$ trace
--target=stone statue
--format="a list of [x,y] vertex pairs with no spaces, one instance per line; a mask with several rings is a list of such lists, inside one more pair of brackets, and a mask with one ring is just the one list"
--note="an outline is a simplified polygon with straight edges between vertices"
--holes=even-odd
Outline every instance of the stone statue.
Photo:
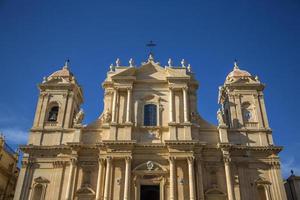
[[114,67],[112,63],[110,66],[110,72],[114,71]]
[[182,58],[181,63],[181,64],[184,69],[185,65],[185,60],[183,59]]
[[172,67],[172,59],[170,57],[168,61],[168,66],[171,67]]
[[121,63],[119,58],[117,58],[116,62],[116,66],[119,67]]
[[76,115],[74,119],[74,124],[81,124],[84,118],[84,113],[83,109],[80,109],[80,110]]
[[219,109],[218,108],[217,114],[218,124],[221,125],[225,125],[225,123],[223,117],[222,111]]
[[107,109],[104,114],[102,120],[104,123],[108,123],[111,122],[111,114],[109,110],[110,109]]
[[131,57],[129,61],[129,66],[132,67],[134,66],[134,61]]
[[191,65],[189,63],[187,68],[188,72],[191,72]]

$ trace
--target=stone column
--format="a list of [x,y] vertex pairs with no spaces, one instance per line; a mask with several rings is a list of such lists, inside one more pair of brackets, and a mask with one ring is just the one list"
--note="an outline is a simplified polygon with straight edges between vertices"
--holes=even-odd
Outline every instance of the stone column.
[[110,187],[110,179],[111,175],[112,161],[112,157],[107,157],[106,162],[107,162],[106,169],[105,185],[104,192],[104,200],[109,200],[109,199],[110,193],[109,195]]
[[169,157],[170,169],[170,200],[176,200],[175,190],[176,182],[176,174],[175,161],[175,157]]
[[117,95],[117,91],[118,93],[117,89],[114,89],[113,97],[112,108],[112,122],[116,122],[116,107]]
[[76,158],[71,158],[70,162],[70,166],[68,180],[66,191],[66,195],[65,199],[67,200],[71,200],[72,196],[72,187],[74,178],[73,177],[75,167],[76,163]]
[[184,122],[189,122],[189,118],[188,111],[189,110],[188,107],[187,92],[187,87],[184,87],[183,90],[183,99],[184,115]]
[[169,120],[170,122],[174,122],[173,107],[173,90],[170,86],[169,91]]
[[48,120],[46,119],[47,113],[47,109],[49,101],[50,97],[49,99],[49,95],[50,94],[46,93],[45,92],[42,104],[42,107],[40,112],[39,127],[44,127],[45,123]]
[[258,97],[258,95],[256,94],[252,95],[254,96],[255,102],[255,106],[257,117],[259,124],[259,128],[263,128],[265,126],[264,123],[264,122],[261,111],[260,104]]
[[196,200],[195,189],[195,184],[194,167],[194,157],[189,157],[187,158],[188,164],[189,180],[189,188],[190,200]]
[[131,107],[131,94],[132,90],[133,89],[129,88],[127,90],[127,107],[126,118],[126,122],[131,122],[131,111],[130,113],[131,109],[130,111]]
[[228,200],[235,200],[235,196],[234,194],[232,178],[230,164],[231,160],[230,156],[229,151],[225,150],[223,150],[223,157],[225,170],[226,182],[227,186]]
[[20,199],[27,199],[29,195],[29,190],[32,178],[32,173],[34,165],[34,162],[32,160],[28,160],[28,161],[23,163],[24,167],[25,165],[26,167],[25,173],[24,180],[21,192]]
[[204,196],[203,181],[202,165],[202,155],[198,155],[200,156],[197,159],[197,170],[198,186],[198,194],[199,192],[198,196],[199,200],[204,200]]
[[96,196],[96,200],[100,200],[101,198],[101,185],[102,187],[101,183],[103,171],[104,165],[104,160],[101,158],[99,158],[98,161],[98,172],[97,183]]
[[265,128],[269,128],[269,124],[267,114],[264,100],[263,95],[264,94],[259,94],[258,97],[259,103],[260,101],[260,106],[264,122]]
[[130,188],[131,178],[131,157],[126,157],[125,160],[125,175],[124,192],[124,200],[130,200],[130,190],[131,186]]
[[36,109],[34,120],[33,126],[36,127],[38,126],[40,120],[41,110],[43,107],[42,107],[44,99],[45,94],[44,93],[40,93]]

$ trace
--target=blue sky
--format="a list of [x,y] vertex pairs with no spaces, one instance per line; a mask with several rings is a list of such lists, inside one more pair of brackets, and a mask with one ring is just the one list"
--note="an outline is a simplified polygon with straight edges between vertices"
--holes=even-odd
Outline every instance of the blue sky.
[[103,91],[100,86],[110,65],[119,57],[122,63],[127,64],[131,56],[138,64],[146,59],[148,50],[145,46],[148,40],[153,40],[158,44],[154,51],[156,60],[165,65],[170,56],[179,65],[182,57],[190,63],[200,83],[198,95],[199,112],[206,119],[216,125],[216,119],[218,86],[222,85],[227,74],[232,70],[234,59],[238,59],[241,68],[259,76],[262,82],[266,83],[265,98],[269,118],[276,144],[285,147],[281,155],[283,173],[286,178],[291,168],[300,175],[300,156],[298,152],[300,146],[299,117],[299,109],[300,87],[297,79],[300,73],[299,67],[300,43],[300,0],[261,0],[215,1],[185,0],[143,1],[139,0],[123,1],[81,1],[53,0],[49,1],[33,0],[0,0],[0,67],[1,71],[0,88],[0,128],[12,146],[22,143],[26,143],[28,131],[32,124],[38,95],[37,84],[41,82],[43,76],[47,76],[62,66],[66,58],[71,59],[71,68],[84,90],[85,102],[83,106],[86,114],[85,123],[89,123],[98,117],[102,110]]

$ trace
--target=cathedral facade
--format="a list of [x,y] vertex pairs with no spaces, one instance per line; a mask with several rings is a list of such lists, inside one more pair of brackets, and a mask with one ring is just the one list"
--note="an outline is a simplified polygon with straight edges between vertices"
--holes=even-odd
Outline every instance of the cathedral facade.
[[83,91],[71,72],[67,63],[58,71],[45,78],[39,86],[40,93],[33,123],[27,145],[21,146],[24,156],[14,199],[19,200],[168,200],[287,200],[281,175],[278,153],[283,149],[275,145],[272,138],[272,131],[269,126],[263,92],[265,84],[245,70],[241,70],[235,62],[233,71],[227,75],[224,85],[220,87],[218,101],[220,108],[217,113],[218,125],[213,125],[204,120],[197,111],[197,90],[199,86],[190,66],[181,61],[181,66],[173,66],[171,59],[166,66],[161,66],[150,53],[148,60],[136,67],[131,58],[128,66],[121,66],[119,59],[111,66],[102,85],[104,92],[104,108],[102,114],[91,124],[83,125],[84,111],[80,108],[83,101]]

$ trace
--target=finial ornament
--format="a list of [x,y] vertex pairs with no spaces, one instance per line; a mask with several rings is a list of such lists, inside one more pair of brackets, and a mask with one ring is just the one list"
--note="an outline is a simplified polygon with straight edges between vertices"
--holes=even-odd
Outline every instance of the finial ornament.
[[132,67],[134,66],[134,61],[131,57],[129,61],[129,66]]
[[168,60],[168,66],[171,67],[172,67],[172,59],[170,57]]
[[185,60],[183,59],[182,58],[181,63],[181,64],[184,69],[185,65]]
[[152,53],[150,53],[148,59],[148,61],[154,61],[154,57],[153,57]]
[[63,69],[68,69],[70,61],[68,58],[65,62],[64,67],[63,65]]
[[187,67],[188,72],[191,72],[191,65],[189,63]]
[[234,70],[240,69],[239,68],[239,67],[237,63],[237,59],[235,59],[234,64]]
[[47,81],[47,77],[45,75],[43,78],[43,82],[42,83],[48,82]]
[[114,67],[112,63],[110,66],[110,72],[114,71]]
[[119,58],[117,58],[115,64],[116,62],[116,66],[119,67],[121,63]]

